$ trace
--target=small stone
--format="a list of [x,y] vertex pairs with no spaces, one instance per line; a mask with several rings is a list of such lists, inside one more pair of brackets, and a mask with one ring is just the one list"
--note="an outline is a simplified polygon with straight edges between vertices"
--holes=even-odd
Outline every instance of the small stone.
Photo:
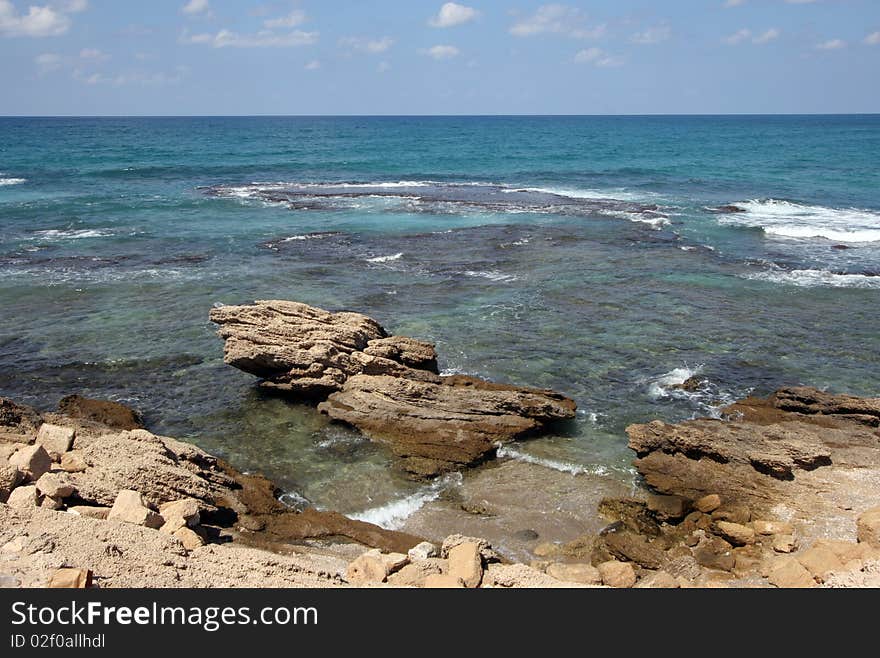
[[559,554],[560,550],[560,545],[552,542],[545,542],[537,545],[532,551],[533,555],[540,558],[549,557],[553,557]]
[[346,578],[350,583],[360,585],[370,583],[382,583],[392,573],[400,569],[409,562],[408,556],[397,553],[384,554],[377,548],[366,552],[352,562],[347,569]]
[[121,490],[118,494],[113,506],[108,515],[108,520],[115,520],[156,529],[160,528],[164,523],[163,517],[150,509],[139,492],[131,490]]
[[0,589],[8,589],[19,588],[21,585],[19,579],[9,574],[0,573]]
[[195,499],[190,498],[167,503],[160,506],[160,513],[165,521],[160,530],[168,534],[173,534],[178,530],[182,528],[190,528],[198,526],[200,522],[200,505]]
[[39,507],[56,511],[60,510],[64,507],[63,500],[49,496],[44,496],[41,503]]
[[721,505],[721,499],[719,495],[715,494],[710,494],[700,498],[694,502],[694,508],[700,512],[708,514],[718,509]]
[[732,553],[732,546],[726,541],[718,537],[711,537],[699,545],[694,551],[694,557],[699,565],[712,569],[716,569],[724,571],[731,571],[735,565],[735,557]]
[[25,474],[27,480],[34,482],[51,469],[52,461],[50,456],[41,445],[30,445],[19,450],[9,458],[9,464],[17,468]]
[[688,581],[692,581],[699,577],[701,571],[700,566],[693,557],[681,557],[669,561],[664,567],[665,571],[674,577],[678,578],[682,578]]
[[25,549],[27,542],[27,537],[20,535],[7,542],[0,548],[0,552],[5,553],[18,553]]
[[776,535],[783,534],[792,535],[794,530],[791,524],[786,522],[776,521],[756,520],[752,522],[752,526],[758,535]]
[[779,535],[774,535],[773,538],[772,547],[775,552],[782,553],[793,553],[797,548],[798,544],[794,536],[789,534],[781,534]]
[[111,508],[98,506],[74,506],[68,508],[66,512],[89,518],[103,520],[107,519]]
[[48,588],[65,588],[82,589],[90,587],[92,583],[92,572],[86,569],[70,568],[62,568],[55,571],[48,584]]
[[427,560],[429,558],[436,557],[439,553],[437,547],[432,543],[424,541],[409,549],[407,554],[410,560],[417,561]]
[[769,582],[779,588],[809,588],[815,586],[815,582],[809,571],[795,559],[790,557],[780,558],[770,571],[768,577]]
[[743,525],[749,522],[751,518],[750,510],[747,506],[734,504],[724,506],[712,512],[711,517],[713,521],[726,521]]
[[858,517],[857,524],[857,533],[858,541],[869,545],[874,548],[880,548],[880,507],[876,507],[866,511]]
[[36,439],[36,444],[43,446],[46,451],[54,461],[58,461],[63,454],[71,449],[75,435],[75,430],[71,428],[47,423],[43,423],[38,432]]
[[602,563],[598,567],[603,582],[606,586],[614,588],[629,588],[636,584],[636,576],[632,564],[613,560]]
[[405,566],[397,572],[387,577],[387,582],[396,587],[423,587],[427,578],[432,575],[442,574],[443,569],[442,565],[443,561],[435,558],[428,558],[426,559],[411,563]]
[[16,486],[24,480],[25,476],[17,467],[7,464],[0,463],[0,496],[2,496],[2,492],[10,493]]
[[740,546],[748,545],[755,542],[755,532],[752,528],[736,523],[725,521],[717,521],[716,528],[720,535],[732,544]]
[[64,480],[58,475],[52,472],[43,474],[36,483],[37,488],[43,495],[58,499],[66,498],[72,495],[76,492],[76,488],[72,485]]
[[677,496],[649,494],[647,498],[647,508],[654,513],[659,520],[674,520],[683,518],[689,512],[689,503],[684,497]]
[[60,464],[61,469],[67,472],[73,473],[85,471],[88,466],[82,454],[78,451],[71,451],[61,455]]
[[482,560],[478,543],[466,542],[453,547],[448,551],[449,571],[449,576],[460,579],[467,588],[477,588],[482,580],[483,572]]
[[822,546],[813,546],[795,557],[805,569],[810,572],[815,579],[820,582],[824,582],[827,575],[831,572],[843,570],[843,565],[835,553],[826,547]]
[[432,574],[425,578],[423,587],[427,589],[440,589],[461,588],[465,587],[464,583],[458,578],[448,574]]
[[661,570],[655,572],[639,581],[635,588],[654,588],[673,589],[681,587],[680,581],[666,572]]
[[578,564],[560,563],[552,563],[546,569],[546,574],[561,581],[590,585],[598,585],[602,583],[602,577],[598,569],[592,565],[583,563]]
[[33,485],[18,487],[11,492],[6,503],[9,507],[22,509],[29,507],[35,507],[39,505],[40,500],[37,488]]
[[194,550],[204,545],[205,543],[201,536],[188,527],[181,527],[173,533],[173,536],[179,540],[187,550]]

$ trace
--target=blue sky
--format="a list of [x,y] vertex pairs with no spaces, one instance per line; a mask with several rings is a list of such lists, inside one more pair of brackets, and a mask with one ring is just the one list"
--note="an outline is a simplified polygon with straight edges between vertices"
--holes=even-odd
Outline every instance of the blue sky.
[[466,0],[460,3],[414,0],[233,1],[229,0],[0,0],[0,115],[403,114],[579,114],[880,112],[880,0],[597,0],[545,3],[520,0]]

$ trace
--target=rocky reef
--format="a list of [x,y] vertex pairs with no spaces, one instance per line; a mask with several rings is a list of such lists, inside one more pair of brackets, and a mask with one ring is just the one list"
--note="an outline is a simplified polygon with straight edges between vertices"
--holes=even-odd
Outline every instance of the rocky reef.
[[355,427],[371,438],[388,443],[404,469],[418,476],[435,476],[451,470],[480,463],[493,455],[499,444],[546,432],[550,424],[575,417],[576,403],[557,392],[497,384],[471,377],[443,377],[438,374],[435,346],[409,337],[392,336],[376,321],[364,315],[347,312],[333,313],[299,303],[286,301],[259,301],[248,306],[223,306],[212,309],[210,319],[220,326],[218,333],[225,341],[225,362],[262,379],[260,386],[301,398],[323,400],[317,408],[332,419]]

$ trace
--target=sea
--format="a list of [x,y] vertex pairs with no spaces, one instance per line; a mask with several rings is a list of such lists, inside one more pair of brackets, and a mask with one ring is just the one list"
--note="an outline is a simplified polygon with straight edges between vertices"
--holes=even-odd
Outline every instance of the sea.
[[[384,447],[322,417],[308,404],[264,394],[254,378],[223,364],[223,346],[207,316],[212,306],[281,298],[372,315],[391,332],[436,342],[442,371],[559,390],[578,401],[578,417],[549,436],[504,447],[498,459],[531,468],[530,488],[542,475],[639,488],[624,430],[629,423],[717,416],[726,403],[793,384],[875,397],[880,393],[880,115],[859,116],[0,118],[0,394],[48,411],[71,393],[120,401],[142,410],[151,431],[188,440],[246,470],[263,472],[281,485],[287,504],[332,509],[392,528],[406,527],[409,516],[449,498],[476,476],[465,471],[426,484],[406,477]],[[702,381],[695,391],[674,388],[696,374]]]

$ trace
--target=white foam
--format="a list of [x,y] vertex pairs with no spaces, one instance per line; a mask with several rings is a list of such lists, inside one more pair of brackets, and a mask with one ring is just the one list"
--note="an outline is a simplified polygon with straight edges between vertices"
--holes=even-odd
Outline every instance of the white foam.
[[503,190],[506,192],[532,192],[550,194],[575,199],[598,200],[641,201],[654,197],[654,195],[634,193],[621,188],[605,190],[547,187],[528,187],[526,188],[510,188]]
[[80,239],[110,237],[114,233],[106,229],[75,229],[61,230],[53,229],[49,230],[36,231],[35,234],[43,239]]
[[631,211],[615,210],[598,210],[599,214],[611,217],[629,220],[634,222],[646,224],[658,230],[669,224],[668,218],[664,215]]
[[702,371],[704,365],[700,365],[693,368],[686,365],[683,367],[676,368],[658,377],[650,382],[648,388],[648,394],[653,399],[665,398],[670,396],[670,387],[682,384]]
[[279,502],[292,509],[301,510],[310,506],[311,502],[296,491],[287,491],[278,498]]
[[518,277],[514,275],[506,274],[496,271],[469,271],[471,270],[463,272],[467,276],[477,278],[484,278],[496,282],[510,282],[517,281]]
[[782,200],[766,199],[733,204],[745,211],[721,216],[718,221],[723,224],[746,226],[760,228],[767,234],[785,238],[804,239],[824,239],[836,242],[855,243],[880,241],[880,212],[871,210],[854,208],[836,208],[806,205]]
[[0,186],[7,186],[18,185],[26,183],[28,179],[22,178],[0,178]]
[[297,241],[303,241],[317,239],[324,239],[331,236],[331,233],[314,233],[310,234],[295,235],[285,238],[279,242],[283,243]]
[[774,270],[743,275],[748,279],[805,287],[861,288],[880,288],[880,277],[857,274],[840,274],[822,270],[803,269],[787,271],[781,270]]
[[404,253],[399,253],[392,255],[375,257],[366,259],[366,262],[379,264],[398,260],[403,257]]
[[582,465],[561,461],[537,457],[508,446],[499,446],[497,452],[497,458],[508,458],[562,472],[569,473],[573,475],[593,475],[604,476],[609,474],[609,469],[601,465]]
[[420,509],[426,504],[435,500],[446,490],[454,486],[459,486],[463,479],[461,474],[456,472],[443,476],[419,491],[401,499],[395,500],[378,507],[369,509],[359,513],[348,515],[350,519],[368,522],[389,530],[396,530],[401,528],[409,517]]

